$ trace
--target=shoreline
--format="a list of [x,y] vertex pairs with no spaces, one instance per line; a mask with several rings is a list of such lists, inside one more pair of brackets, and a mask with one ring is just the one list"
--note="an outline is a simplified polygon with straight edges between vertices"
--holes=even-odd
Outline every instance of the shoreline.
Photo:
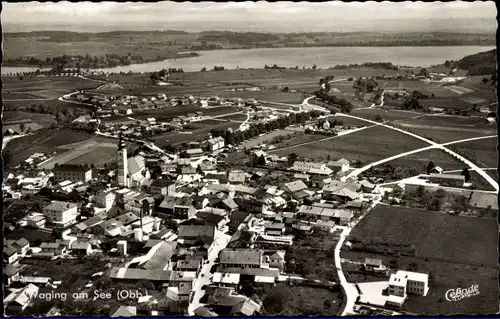
[[[184,51],[182,55],[175,57],[166,58],[162,59],[154,59],[146,61],[138,62],[131,63],[126,65],[123,64],[114,66],[108,66],[101,68],[79,68],[82,70],[87,70],[87,69],[91,70],[106,69],[118,67],[125,67],[133,65],[138,65],[152,63],[165,61],[170,60],[183,59],[187,58],[198,57],[202,55],[197,52],[191,51],[187,53]],[[40,70],[48,70],[53,68],[53,66],[42,66],[40,69],[40,66],[25,64],[10,64],[2,61],[2,67],[17,68],[34,68]],[[65,67],[65,69],[78,69],[75,67]]]

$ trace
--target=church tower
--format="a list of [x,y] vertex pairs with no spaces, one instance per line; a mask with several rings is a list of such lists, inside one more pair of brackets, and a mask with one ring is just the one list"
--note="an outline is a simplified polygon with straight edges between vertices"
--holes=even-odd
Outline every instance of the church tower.
[[125,143],[123,140],[123,136],[120,134],[117,153],[118,159],[117,182],[119,186],[124,187],[129,187],[128,176],[128,164],[127,151]]

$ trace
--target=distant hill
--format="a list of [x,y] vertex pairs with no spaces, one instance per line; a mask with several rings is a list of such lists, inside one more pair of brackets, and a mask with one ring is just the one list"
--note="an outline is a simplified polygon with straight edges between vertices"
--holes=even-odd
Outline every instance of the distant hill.
[[464,58],[456,62],[456,66],[460,69],[469,70],[468,75],[488,75],[492,74],[496,72],[496,66],[497,50],[493,48],[493,50],[482,52],[464,57]]

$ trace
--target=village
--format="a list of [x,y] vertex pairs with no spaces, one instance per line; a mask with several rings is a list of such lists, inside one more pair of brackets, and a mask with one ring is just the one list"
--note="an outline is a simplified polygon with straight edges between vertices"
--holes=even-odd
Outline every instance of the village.
[[[376,186],[380,180],[351,178],[349,173],[355,170],[346,159],[332,160],[326,163],[299,161],[292,156],[281,157],[265,153],[266,147],[259,146],[253,150],[237,150],[222,137],[210,137],[200,143],[191,143],[184,155],[166,154],[145,148],[136,155],[128,155],[123,132],[119,134],[116,167],[96,170],[92,165],[57,164],[51,172],[38,170],[36,164],[46,159],[45,154],[34,154],[20,176],[10,174],[4,185],[4,192],[14,198],[36,202],[36,208],[16,209],[14,215],[4,215],[4,228],[8,238],[4,243],[4,255],[9,260],[5,272],[12,293],[4,300],[9,309],[23,313],[39,301],[33,299],[36,293],[71,286],[72,282],[54,279],[54,269],[35,270],[40,261],[59,264],[77,259],[84,263],[98,259],[107,263],[88,278],[79,291],[90,291],[104,280],[115,283],[147,283],[147,294],[107,315],[156,315],[169,314],[211,316],[259,314],[263,301],[256,295],[245,295],[241,289],[247,285],[272,287],[282,284],[322,286],[340,292],[341,271],[328,281],[302,277],[289,272],[292,261],[286,255],[288,249],[294,245],[297,237],[332,234],[335,242],[346,239],[342,234],[346,227],[353,227],[374,205],[388,198],[385,193],[394,190]],[[382,304],[368,309],[399,312],[409,294],[425,295],[430,288],[427,274],[393,269],[379,261],[366,259],[363,270],[367,273],[383,273],[387,278],[389,294]],[[442,186],[466,187],[465,176],[440,174],[439,166],[428,175],[400,186],[415,190],[419,186],[434,188]],[[240,170],[232,167],[231,158],[244,151],[248,158]],[[62,312],[61,305],[53,305],[46,313]],[[357,305],[351,311],[367,310]],[[329,124],[324,124],[320,131],[328,130]],[[340,263],[340,257],[336,253],[335,264]],[[393,195],[390,200],[400,200]]]

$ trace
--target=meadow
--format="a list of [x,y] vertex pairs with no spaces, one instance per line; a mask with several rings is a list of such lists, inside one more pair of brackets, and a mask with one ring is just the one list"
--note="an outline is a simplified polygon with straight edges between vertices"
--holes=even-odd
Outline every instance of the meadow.
[[[411,264],[417,271],[430,274],[429,293],[425,298],[413,297],[408,300],[405,307],[407,311],[428,315],[443,315],[489,313],[497,310],[498,306],[497,246],[498,234],[496,219],[492,218],[484,218],[453,216],[442,213],[410,208],[384,205],[378,205],[356,226],[347,239],[360,238],[393,244],[414,245],[417,254],[413,257],[403,256],[397,258],[388,255],[367,253],[342,250],[340,257],[363,262],[365,257],[369,257],[382,259],[384,265],[396,262],[398,269],[409,269]],[[469,287],[473,284],[479,285],[480,295],[462,300],[454,303],[445,301],[446,290]]]

